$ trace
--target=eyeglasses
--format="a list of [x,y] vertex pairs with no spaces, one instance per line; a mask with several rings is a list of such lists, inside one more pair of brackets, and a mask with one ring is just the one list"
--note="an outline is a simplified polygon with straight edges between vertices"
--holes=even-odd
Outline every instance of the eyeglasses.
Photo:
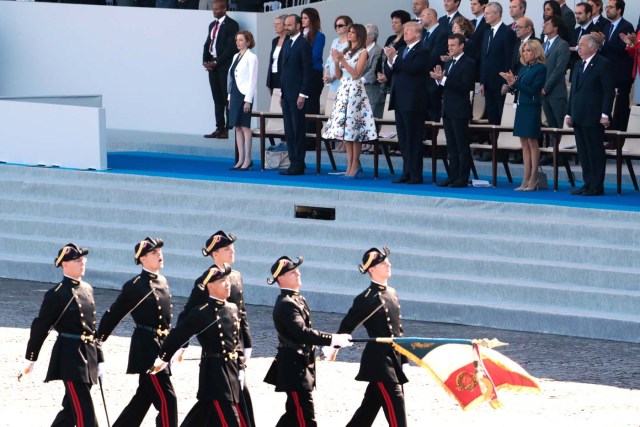
[[347,26],[347,24],[337,24],[336,23],[335,28],[342,28]]

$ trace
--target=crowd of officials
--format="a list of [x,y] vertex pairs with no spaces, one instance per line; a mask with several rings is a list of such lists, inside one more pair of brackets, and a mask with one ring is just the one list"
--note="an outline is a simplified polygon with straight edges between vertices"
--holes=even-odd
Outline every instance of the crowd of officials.
[[[27,346],[25,367],[19,372],[18,381],[28,377],[32,372],[43,344],[51,331],[57,332],[45,381],[62,380],[65,390],[61,409],[51,426],[97,427],[98,423],[90,391],[98,383],[102,392],[103,364],[109,353],[102,347],[119,323],[130,314],[135,325],[131,335],[128,364],[121,371],[138,376],[138,389],[112,425],[126,427],[140,426],[152,405],[157,410],[156,425],[162,427],[178,426],[178,400],[171,381],[171,366],[181,362],[185,349],[194,337],[200,342],[201,352],[196,403],[181,422],[181,426],[219,426],[254,427],[256,423],[251,397],[245,378],[253,347],[241,273],[230,267],[235,261],[235,235],[219,230],[206,240],[201,254],[214,262],[196,279],[188,301],[174,323],[171,287],[161,272],[164,265],[163,240],[147,237],[133,247],[133,261],[142,268],[141,272],[125,283],[116,299],[97,322],[98,304],[94,299],[92,286],[83,280],[89,250],[70,243],[61,248],[54,260],[55,267],[62,269],[63,279],[45,293],[40,310],[33,321]],[[357,269],[370,277],[370,284],[357,296],[335,334],[312,328],[312,312],[301,292],[301,256],[295,261],[283,255],[272,265],[267,283],[281,288],[273,309],[274,328],[278,338],[278,348],[264,381],[287,395],[285,410],[277,426],[316,426],[312,392],[316,382],[316,349],[321,346],[325,359],[335,360],[338,349],[351,346],[351,333],[362,324],[370,337],[401,337],[403,333],[399,300],[396,291],[387,284],[391,275],[390,250],[385,247],[366,250]],[[356,427],[371,425],[382,407],[390,426],[407,426],[402,384],[408,381],[403,371],[408,360],[386,343],[371,341],[364,348],[357,380],[369,383],[362,401],[348,425]]]
[[[489,124],[500,124],[507,93],[512,93],[517,106],[513,131],[522,143],[523,180],[517,191],[538,190],[537,173],[540,161],[542,110],[546,119],[545,125],[552,128],[573,127],[585,184],[571,194],[592,196],[604,194],[605,149],[617,148],[605,139],[604,128],[626,131],[632,101],[640,104],[640,94],[630,94],[634,80],[638,80],[638,35],[632,24],[624,18],[625,0],[590,0],[576,4],[574,12],[564,1],[548,0],[535,13],[543,15],[544,25],[537,35],[528,13],[526,0],[511,0],[509,6],[510,24],[500,3],[486,0],[469,0],[472,17],[464,17],[458,10],[462,0],[443,0],[445,14],[439,17],[427,0],[414,0],[412,14],[401,9],[391,12],[391,34],[382,45],[378,42],[379,30],[376,25],[355,23],[351,16],[341,15],[332,20],[337,37],[331,43],[330,56],[323,61],[322,55],[326,41],[318,11],[310,6],[299,14],[275,17],[274,28],[277,35],[273,40],[269,59],[267,85],[270,90],[280,89],[286,140],[291,166],[280,173],[287,175],[304,175],[304,156],[310,142],[305,135],[311,130],[304,114],[318,114],[323,84],[335,92],[335,102],[322,133],[323,138],[338,142],[337,150],[347,152],[345,179],[357,179],[361,172],[359,156],[377,136],[374,118],[381,118],[387,96],[390,110],[394,110],[400,152],[403,162],[402,174],[393,183],[422,184],[424,121],[443,122],[449,162],[448,176],[439,186],[464,187],[468,185],[472,159],[469,129],[472,111],[472,95],[477,82],[486,105],[485,117]],[[238,33],[237,23],[226,15],[226,2],[214,0],[214,18],[204,50],[204,66],[209,71],[213,97],[216,104],[216,130],[205,137],[226,138],[235,121],[227,123],[224,114],[227,89],[235,90],[237,99],[229,98],[229,119],[246,112],[245,122],[249,120],[252,94],[242,90],[255,91],[258,62],[251,62],[252,73],[237,73],[245,54],[233,56],[241,47],[233,37]],[[250,157],[250,138],[236,128],[236,138],[241,159],[231,169],[248,171],[252,164]]]

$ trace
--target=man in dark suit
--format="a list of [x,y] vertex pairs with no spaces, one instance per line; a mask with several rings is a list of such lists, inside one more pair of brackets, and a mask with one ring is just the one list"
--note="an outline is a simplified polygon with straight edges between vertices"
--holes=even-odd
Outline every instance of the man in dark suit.
[[571,55],[570,56],[568,67],[571,71],[571,75],[573,75],[574,64],[580,60],[577,50],[577,46],[579,41],[582,36],[590,33],[595,29],[592,20],[592,6],[587,2],[581,2],[576,5],[575,10],[576,21],[578,25],[571,33],[569,43]]
[[609,34],[611,23],[607,18],[602,15],[603,9],[603,0],[588,0],[588,2],[592,8],[592,22],[594,27],[592,32],[597,33],[601,33],[601,38],[598,42],[603,43],[605,38]]
[[553,16],[545,21],[543,28],[543,34],[546,36],[547,40],[543,46],[546,58],[547,73],[544,87],[542,91],[542,105],[549,127],[556,128],[562,128],[564,116],[566,112],[567,100],[567,89],[565,79],[566,70],[570,54],[568,43],[558,35],[558,31],[563,23],[562,18],[557,16]]
[[138,387],[135,394],[113,425],[117,427],[140,426],[152,403],[158,411],[155,423],[160,426],[178,426],[178,420],[176,395],[170,379],[170,371],[166,370],[154,376],[147,373],[148,369],[152,366],[171,327],[172,306],[171,295],[168,282],[159,272],[163,267],[162,240],[147,237],[134,247],[134,262],[142,265],[142,272],[124,284],[118,297],[101,319],[98,334],[100,341],[104,342],[123,318],[131,314],[136,325],[131,338],[127,374],[138,374]]
[[485,20],[490,27],[485,33],[481,47],[481,72],[480,76],[481,90],[485,97],[486,105],[486,116],[490,124],[500,124],[506,92],[502,88],[506,82],[498,73],[508,71],[512,61],[513,51],[517,35],[502,22],[502,6],[496,2],[489,2],[485,8]]
[[566,3],[566,0],[557,0],[561,7],[562,17],[563,22],[568,31],[571,32],[576,26],[576,18],[574,13],[569,7]]
[[446,14],[442,16],[438,21],[441,26],[447,29],[447,35],[452,33],[452,27],[454,19],[461,15],[458,10],[459,9],[461,0],[444,0],[443,6]]
[[404,26],[404,39],[407,45],[398,52],[395,48],[388,46],[383,49],[387,58],[383,68],[388,79],[392,79],[392,84],[389,109],[395,111],[396,126],[403,160],[403,171],[401,177],[391,182],[396,183],[423,184],[423,145],[424,123],[427,111],[428,103],[423,91],[415,88],[425,88],[427,84],[428,72],[431,69],[429,51],[421,46],[422,26],[416,22],[407,22]]
[[[441,56],[447,54],[447,37],[448,33],[447,28],[439,24],[436,10],[429,8],[425,8],[422,12],[420,16],[423,32],[421,41],[423,48],[426,48],[430,54],[430,65],[442,65]],[[436,122],[440,122],[442,111],[442,90],[433,79],[427,79],[427,85],[428,107],[427,119]]]
[[412,9],[415,16],[414,21],[419,22],[420,22],[420,16],[423,10],[427,8],[429,8],[429,0],[413,0],[412,5]]
[[[362,353],[360,368],[355,380],[368,382],[362,403],[346,426],[348,427],[372,426],[381,407],[390,426],[407,427],[407,421],[404,400],[403,386],[408,380],[403,371],[404,365],[408,363],[407,358],[396,351],[387,343],[368,342]],[[389,285],[387,281],[391,276],[391,264],[388,259],[389,249],[384,247],[382,251],[376,248],[369,249],[363,256],[359,269],[362,274],[368,273],[370,277],[370,284],[363,292],[356,296],[351,307],[339,326],[338,333],[352,333],[358,326],[363,325],[369,337],[403,337],[403,332],[400,305],[396,290]]]
[[227,0],[215,0],[212,11],[214,18],[208,29],[208,35],[203,48],[203,65],[208,74],[215,110],[216,130],[209,134],[205,135],[205,138],[211,138],[228,139],[228,128],[225,113],[228,117],[227,106],[227,75],[233,57],[237,51],[235,40],[235,36],[239,29],[238,23],[227,15]]
[[467,52],[474,60],[476,69],[475,72],[475,81],[478,82],[480,77],[480,60],[479,62],[482,40],[488,27],[489,28],[484,18],[484,10],[489,0],[471,0],[470,3],[471,13],[475,16],[471,21],[474,26],[474,32],[467,43],[465,45]]
[[468,127],[471,115],[470,92],[474,90],[474,60],[463,54],[465,39],[461,34],[453,34],[448,37],[448,50],[452,60],[442,68],[438,65],[430,75],[443,89],[443,121],[446,138],[449,163],[449,177],[443,181],[436,184],[440,187],[449,187],[458,188],[467,187],[472,159],[469,145],[468,132]]
[[305,105],[309,92],[312,69],[311,46],[301,34],[301,18],[297,15],[289,15],[285,20],[285,28],[288,36],[283,45],[279,58],[278,68],[281,72],[281,80],[282,92],[281,103],[286,139],[290,162],[290,168],[279,172],[284,175],[303,175],[305,167]]
[[517,21],[522,18],[525,17],[527,5],[526,0],[510,0],[509,8],[509,12],[512,19],[512,23],[508,26],[512,29],[510,30],[516,31]]
[[311,328],[311,311],[305,299],[300,293],[301,284],[299,268],[303,261],[302,257],[298,257],[298,262],[294,262],[284,255],[276,261],[271,268],[272,277],[267,280],[269,285],[277,283],[280,288],[280,294],[276,300],[273,311],[273,319],[279,343],[277,355],[263,381],[276,386],[276,392],[287,392],[286,410],[275,427],[302,426],[317,427],[312,392],[316,385],[315,356],[316,346],[345,347],[352,345],[348,334],[331,334]]
[[70,242],[59,250],[54,262],[55,267],[62,267],[63,280],[45,293],[39,313],[32,323],[26,353],[26,365],[18,376],[18,380],[32,372],[34,364],[38,359],[41,348],[50,331],[55,330],[58,334],[52,350],[47,373],[44,381],[61,380],[65,388],[65,393],[62,403],[63,408],[57,415],[52,424],[54,426],[66,426],[83,425],[87,427],[97,427],[98,425],[90,391],[91,387],[101,378],[100,365],[104,360],[100,342],[96,339],[95,322],[96,309],[91,285],[81,280],[85,273],[87,248],[81,248]]
[[[632,73],[633,67],[633,59],[626,50],[626,44],[620,39],[620,34],[625,34],[634,33],[634,29],[631,23],[623,18],[625,8],[625,4],[624,0],[609,0],[606,9],[607,18],[611,21],[611,27],[609,33],[605,35],[605,40],[600,53],[610,61],[611,66],[610,75],[614,82],[614,86],[617,93],[614,109],[615,113],[612,119],[611,128],[617,130],[626,131],[630,113],[630,92],[633,81]],[[616,149],[615,143],[609,143],[604,149]]]
[[567,125],[574,128],[576,143],[583,176],[583,186],[570,193],[574,195],[597,196],[604,194],[604,183],[606,160],[603,142],[604,130],[608,125],[613,102],[614,92],[613,81],[610,76],[611,64],[605,57],[597,54],[599,44],[598,37],[593,34],[583,35],[578,45],[578,52],[582,61],[576,64],[577,68],[573,76],[567,111],[565,119]]

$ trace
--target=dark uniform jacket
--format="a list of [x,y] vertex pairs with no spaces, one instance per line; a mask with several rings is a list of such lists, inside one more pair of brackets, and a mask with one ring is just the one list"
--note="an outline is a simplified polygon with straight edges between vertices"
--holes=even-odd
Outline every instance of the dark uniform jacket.
[[237,351],[239,340],[240,323],[238,309],[235,304],[209,297],[208,303],[192,310],[171,332],[163,344],[159,357],[166,362],[170,361],[173,354],[196,334],[202,349],[199,377],[199,386],[197,396],[198,400],[223,400],[239,403],[240,383],[238,377],[239,368]]
[[312,390],[315,386],[316,381],[315,364],[315,354],[316,346],[325,346],[331,344],[331,334],[312,329],[311,312],[304,298],[296,291],[282,289],[276,301],[273,312],[274,325],[278,335],[279,343],[277,355],[264,381],[276,386],[276,391]]
[[[227,301],[233,303],[238,307],[240,322],[240,345],[238,350],[241,354],[241,360],[243,357],[242,350],[245,348],[252,348],[252,343],[250,333],[250,328],[243,293],[243,283],[241,273],[233,269],[229,277],[231,284],[231,292]],[[190,311],[207,303],[209,299],[209,295],[206,286],[211,268],[215,267],[215,264],[207,270],[195,281],[194,286],[187,302],[184,307],[183,311],[179,314],[177,322],[179,323],[186,318]],[[245,362],[242,359],[241,363]]]
[[[356,297],[351,308],[341,323],[338,333],[350,333],[368,316],[375,312],[364,324],[369,337],[399,337],[403,336],[399,301],[395,289],[372,282],[370,287]],[[408,381],[402,370],[402,364],[407,363],[407,359],[395,351],[390,344],[370,342],[366,345],[362,355],[360,367],[356,380],[371,382],[387,382],[403,384]]]
[[92,287],[88,283],[75,280],[65,276],[62,282],[46,292],[39,314],[32,322],[30,335],[25,358],[31,361],[37,361],[40,350],[51,328],[55,329],[59,334],[53,347],[45,382],[53,380],[78,381],[90,384],[97,384],[97,364],[103,361],[103,355],[95,340],[96,313]]
[[218,69],[223,71],[228,70],[231,65],[233,56],[238,52],[235,42],[235,38],[236,34],[239,30],[239,24],[227,15],[217,29],[216,46],[215,44],[217,57],[213,58],[210,50],[211,44],[211,33],[215,20],[210,23],[208,29],[208,35],[203,47],[203,62],[216,61]]
[[120,321],[130,312],[136,325],[131,338],[127,374],[144,374],[153,365],[163,341],[171,327],[172,307],[171,300],[172,296],[170,292],[168,283],[165,277],[143,270],[140,274],[124,284],[121,292],[110,308],[101,319],[98,335],[101,341],[105,341]]

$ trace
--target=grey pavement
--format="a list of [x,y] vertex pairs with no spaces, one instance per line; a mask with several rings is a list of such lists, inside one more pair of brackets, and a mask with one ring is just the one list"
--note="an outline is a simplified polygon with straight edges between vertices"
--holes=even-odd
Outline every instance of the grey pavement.
[[[640,390],[640,344],[515,331],[451,324],[423,322],[405,320],[404,325],[405,336],[464,338],[496,338],[510,345],[499,348],[500,352],[522,365],[529,373],[537,377],[559,381],[603,385]],[[17,328],[28,328],[38,310],[45,292],[53,284],[4,279],[0,279],[0,314],[0,327]],[[253,357],[274,357],[277,341],[271,317],[271,306],[248,306],[248,310],[254,344]],[[334,313],[312,312],[313,327],[330,332],[336,331],[343,315]],[[99,318],[119,294],[116,290],[95,289],[95,298]],[[339,359],[344,362],[358,362],[363,345],[355,345],[351,348],[340,351]],[[113,331],[116,336],[129,337],[134,326],[129,316]],[[181,311],[187,298],[177,297],[174,301],[174,320]],[[363,327],[353,333],[354,337],[367,337]],[[274,287],[274,302],[278,292]]]

